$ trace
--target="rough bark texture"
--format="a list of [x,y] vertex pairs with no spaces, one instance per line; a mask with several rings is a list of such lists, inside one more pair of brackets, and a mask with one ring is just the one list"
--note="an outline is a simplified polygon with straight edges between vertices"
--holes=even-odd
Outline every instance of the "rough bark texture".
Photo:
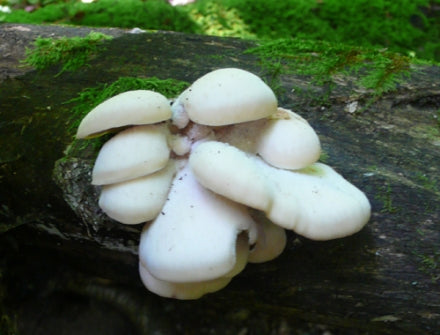
[[125,226],[107,219],[96,206],[98,190],[90,185],[91,155],[87,152],[63,160],[63,151],[72,140],[69,128],[69,113],[73,105],[64,103],[75,97],[82,88],[113,81],[122,76],[173,78],[190,82],[215,68],[238,67],[266,76],[257,58],[242,52],[256,44],[248,41],[160,32],[133,35],[123,31],[110,29],[103,31],[115,36],[91,62],[89,67],[57,76],[57,66],[41,72],[20,66],[25,48],[38,36],[84,36],[91,29],[45,26],[1,25],[0,29],[0,151],[0,237],[2,286],[7,292],[4,302],[10,315],[16,314],[21,334],[130,334],[440,334],[440,181],[439,177],[440,155],[440,68],[422,66],[393,92],[378,99],[362,112],[348,114],[347,105],[356,100],[362,107],[370,97],[368,92],[352,93],[344,78],[340,78],[337,86],[323,104],[291,91],[294,85],[312,88],[318,94],[322,88],[312,86],[303,78],[281,75],[280,80],[284,93],[279,98],[281,106],[294,109],[308,120],[318,133],[328,157],[327,162],[368,195],[373,207],[371,222],[359,233],[347,238],[325,242],[313,242],[290,233],[286,250],[279,258],[266,264],[250,265],[225,289],[196,301],[181,302],[157,297],[147,292],[138,279],[136,248],[141,227]]

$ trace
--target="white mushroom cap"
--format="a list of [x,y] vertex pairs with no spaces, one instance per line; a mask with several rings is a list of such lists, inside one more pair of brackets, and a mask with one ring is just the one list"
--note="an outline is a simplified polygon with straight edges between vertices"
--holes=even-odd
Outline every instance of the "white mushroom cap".
[[[200,144],[193,151],[190,157],[190,165],[198,181],[207,188],[230,199],[264,211],[269,219],[274,223],[311,239],[322,240],[337,238],[353,234],[361,229],[369,220],[371,208],[368,200],[362,192],[329,167],[323,164],[317,163],[305,169],[297,171],[278,169],[267,164],[259,157],[245,153],[236,148],[224,143],[213,141],[209,141]],[[252,175],[253,183],[247,177]]]
[[155,278],[141,261],[139,263],[139,270],[141,279],[144,285],[152,292],[161,296],[185,300],[192,299],[197,299],[205,294],[217,291],[223,288],[231,281],[232,277],[236,275],[242,271],[246,265],[249,252],[248,238],[245,236],[239,235],[237,239],[236,248],[237,259],[234,267],[230,272],[221,277],[205,281],[180,283],[165,281]]
[[151,124],[163,121],[171,118],[171,108],[167,99],[162,95],[156,92],[147,90],[136,90],[125,92],[117,95],[101,103],[85,116],[78,128],[76,138],[85,138],[105,131],[114,128],[130,125],[136,125]]
[[167,201],[158,217],[142,232],[139,250],[140,260],[154,277],[163,281],[176,282],[195,282],[209,280],[224,276],[233,269],[237,261],[236,248],[237,235],[244,230],[249,232],[249,243],[253,243],[256,237],[255,224],[245,207],[217,195],[198,184],[188,166],[186,166],[175,176]]
[[247,156],[254,157],[254,155],[249,154],[227,144],[215,141],[200,142],[193,149],[189,160],[191,168],[198,182],[209,189],[234,201],[256,209],[265,210],[271,206],[273,200],[270,188],[267,182],[267,177],[259,171],[259,168],[252,159],[247,159]]
[[167,143],[167,136],[168,132],[164,124],[158,125],[151,125],[131,127],[117,134],[104,144],[100,151],[96,160],[92,174],[92,184],[97,185],[111,184],[133,179],[150,174],[163,168],[167,163],[169,159],[170,150]]
[[164,168],[152,174],[123,182],[115,184],[107,185],[103,186],[99,201],[99,205],[106,214],[113,219],[125,224],[136,224],[152,220],[159,214],[166,200],[174,173],[176,169],[174,161],[169,161],[168,165]]
[[[287,229],[291,229],[299,234],[314,240],[325,240],[343,237],[356,233],[368,222],[371,212],[370,204],[364,193],[346,180],[329,166],[321,163],[316,163],[307,168],[294,172],[278,169],[272,181],[280,191],[276,193],[272,208],[266,214],[271,221]],[[292,201],[296,202],[297,211],[293,210]],[[266,175],[270,173],[271,168],[266,171]],[[297,215],[296,220],[289,219]],[[290,189],[294,191],[287,196]]]
[[221,277],[205,281],[197,282],[178,283],[166,281],[155,278],[141,262],[139,262],[139,272],[141,280],[146,288],[150,291],[162,297],[173,298],[183,300],[188,300],[197,299],[208,293],[211,293],[223,289],[233,279],[229,277]]
[[240,69],[232,68],[225,68],[210,72],[197,80],[187,89],[182,93],[178,100],[178,104],[183,105],[183,111],[175,106],[175,111],[181,111],[172,116],[177,118],[180,113],[187,113],[190,119],[194,122],[205,125],[214,126],[226,125],[260,119],[268,116],[276,112],[277,104],[277,100],[272,90],[257,76],[249,72]]
[[257,154],[263,158],[266,162],[276,167],[288,169],[301,169],[317,161],[320,157],[321,149],[319,138],[307,121],[297,114],[288,110],[279,107],[276,113],[267,118],[216,129],[216,136],[218,141],[225,142],[249,153]]
[[248,261],[251,263],[260,263],[272,260],[279,256],[283,251],[287,242],[286,231],[281,227],[272,223],[265,217],[263,213],[259,212],[257,213],[253,213],[252,217],[254,218],[257,225],[258,233],[257,241],[250,251]]
[[278,108],[278,113],[269,120],[258,136],[257,153],[267,162],[275,167],[287,169],[300,169],[318,161],[321,151],[320,141],[316,133],[306,120],[297,114],[282,108]]

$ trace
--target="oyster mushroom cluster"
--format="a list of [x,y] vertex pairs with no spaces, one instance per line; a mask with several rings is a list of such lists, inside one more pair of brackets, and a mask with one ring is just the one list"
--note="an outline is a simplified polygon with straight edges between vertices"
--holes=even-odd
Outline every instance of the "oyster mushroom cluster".
[[314,240],[325,240],[343,237],[358,232],[370,218],[370,204],[365,195],[328,166],[317,162],[321,151],[319,138],[307,121],[294,112],[278,107],[274,93],[258,76],[240,69],[226,68],[211,72],[198,79],[171,104],[165,97],[152,91],[140,90],[126,92],[113,97],[94,108],[82,121],[77,132],[77,138],[88,138],[115,128],[124,128],[103,145],[96,160],[92,174],[92,183],[102,187],[99,205],[108,216],[124,224],[145,224],[141,236],[139,250],[139,269],[141,280],[149,290],[161,296],[182,299],[195,299],[224,287],[250,262],[264,262],[276,258],[283,250],[286,243],[285,229],[290,229],[301,235]]

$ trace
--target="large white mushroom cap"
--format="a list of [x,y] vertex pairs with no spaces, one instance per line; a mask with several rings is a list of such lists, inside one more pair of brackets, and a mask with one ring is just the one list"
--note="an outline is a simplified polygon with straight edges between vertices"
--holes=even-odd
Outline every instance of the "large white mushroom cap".
[[217,291],[225,287],[232,279],[236,275],[242,271],[246,267],[249,252],[248,237],[242,234],[237,237],[236,246],[236,261],[234,267],[229,272],[222,276],[217,278],[203,281],[191,282],[173,282],[161,280],[154,277],[142,261],[139,262],[139,271],[142,282],[150,291],[164,297],[174,298],[184,300],[197,299],[206,294]]
[[169,159],[170,150],[167,143],[167,128],[162,124],[157,125],[150,125],[131,127],[117,134],[104,144],[99,153],[94,166],[92,174],[92,184],[97,185],[111,184],[141,177],[159,170],[165,166]]
[[131,125],[136,125],[151,124],[170,119],[171,115],[171,108],[167,98],[157,92],[146,90],[136,90],[125,92],[117,95],[101,103],[86,115],[80,124],[77,131],[76,138],[84,138],[95,135],[110,129]]
[[276,112],[277,104],[277,100],[272,90],[257,76],[247,71],[234,68],[225,68],[210,72],[197,80],[187,89],[182,93],[178,100],[178,104],[182,105],[184,109],[174,107],[178,113],[174,113],[173,119],[181,118],[181,112],[186,113],[192,121],[203,125],[218,126],[232,124],[254,120],[266,117]]
[[160,280],[179,283],[205,281],[224,276],[233,269],[237,261],[236,248],[237,235],[244,231],[248,231],[250,243],[254,242],[256,235],[255,224],[245,207],[222,197],[204,188],[196,181],[190,168],[187,164],[176,176],[171,187],[167,200],[161,212],[155,220],[145,228],[141,235],[139,250],[139,258],[151,275]]
[[190,163],[193,173],[201,184],[212,191],[235,201],[263,211],[272,222],[287,229],[291,229],[303,236],[317,240],[325,240],[347,236],[359,231],[366,223],[370,216],[370,205],[368,200],[362,192],[329,167],[320,163],[316,163],[305,169],[297,171],[274,168],[255,155],[248,154],[228,144],[215,141],[208,141],[197,146],[190,156]]

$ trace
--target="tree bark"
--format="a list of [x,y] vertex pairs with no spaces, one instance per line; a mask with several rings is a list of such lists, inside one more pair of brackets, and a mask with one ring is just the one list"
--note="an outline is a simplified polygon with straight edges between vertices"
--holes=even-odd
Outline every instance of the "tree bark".
[[[90,184],[90,172],[93,165],[93,152],[84,149],[74,157],[64,158],[63,150],[72,142],[72,132],[69,128],[70,112],[75,104],[66,102],[75,97],[83,88],[113,81],[122,76],[173,78],[190,82],[215,68],[240,67],[270,80],[256,57],[243,52],[257,44],[251,41],[165,32],[133,34],[117,29],[101,30],[114,36],[90,62],[89,67],[55,76],[60,68],[55,66],[41,72],[20,65],[26,47],[38,36],[83,36],[93,29],[8,24],[0,26],[0,49],[8,51],[0,61],[0,236],[2,285],[7,292],[5,303],[18,317],[18,324],[22,334],[51,334],[52,325],[75,327],[80,332],[82,323],[92,334],[93,326],[86,322],[91,315],[103,327],[141,334],[192,334],[321,334],[325,332],[344,334],[440,334],[440,119],[440,67],[420,66],[394,92],[381,96],[367,106],[372,92],[353,92],[347,84],[349,78],[339,78],[337,85],[324,102],[294,92],[293,87],[304,86],[319,95],[323,88],[313,86],[307,78],[281,74],[279,78],[283,94],[278,96],[281,106],[292,109],[305,117],[319,134],[329,164],[368,195],[373,207],[372,219],[361,232],[350,237],[326,242],[314,242],[289,232],[286,250],[278,259],[264,264],[250,265],[223,290],[196,301],[177,301],[156,297],[144,289],[137,276],[137,246],[142,226],[125,226],[107,218],[97,207],[98,190]],[[348,113],[348,105],[358,103],[358,112]],[[66,312],[77,317],[76,322],[66,318]]]

